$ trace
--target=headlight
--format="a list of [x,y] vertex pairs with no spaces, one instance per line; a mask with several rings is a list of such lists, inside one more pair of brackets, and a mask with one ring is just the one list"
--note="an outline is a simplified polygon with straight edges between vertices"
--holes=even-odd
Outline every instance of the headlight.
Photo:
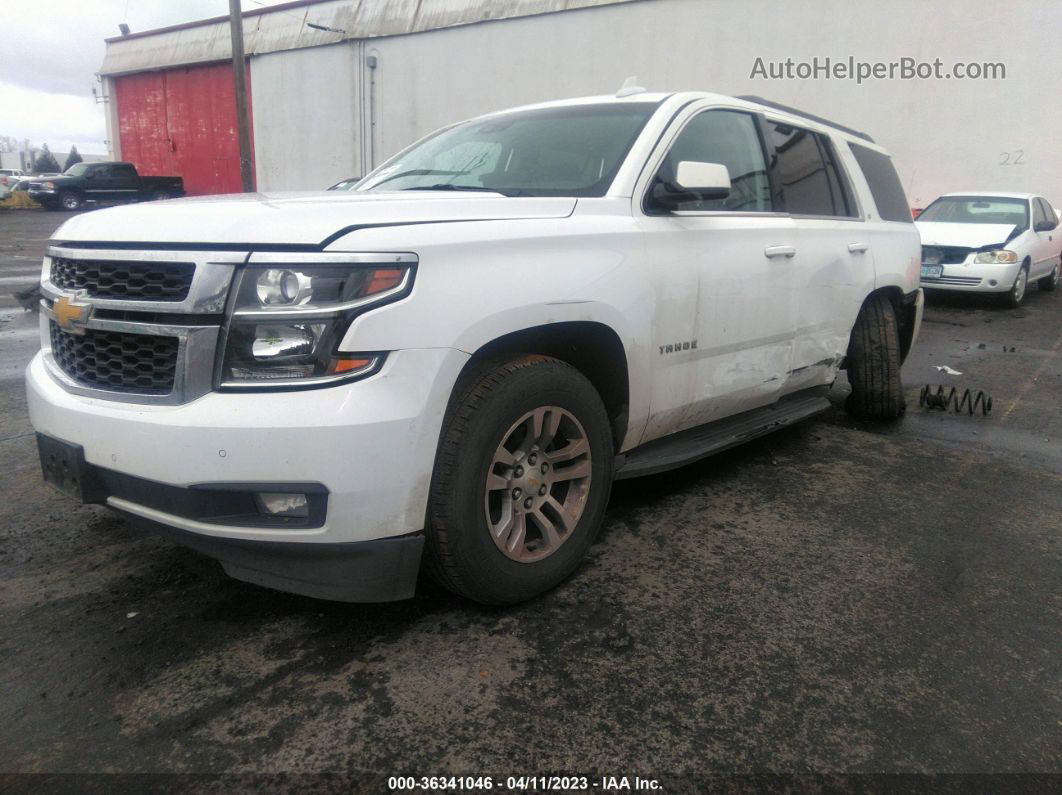
[[248,389],[270,389],[307,387],[351,380],[374,373],[382,364],[384,355],[378,352],[362,353],[339,352],[337,348],[353,319],[368,309],[400,299],[411,291],[416,258],[412,255],[255,254],[238,279],[233,312],[227,331],[220,380],[221,388]]
[[984,264],[1009,264],[1018,262],[1017,254],[1009,250],[995,250],[991,251],[983,251],[978,253],[975,258],[975,263]]
[[51,191],[55,190],[55,183],[53,182],[47,181],[43,183],[43,189]]

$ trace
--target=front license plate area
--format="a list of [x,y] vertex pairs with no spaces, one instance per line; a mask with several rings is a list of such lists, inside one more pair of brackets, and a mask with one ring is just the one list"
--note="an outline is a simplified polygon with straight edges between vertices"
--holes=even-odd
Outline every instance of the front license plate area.
[[925,278],[941,278],[943,271],[943,267],[939,265],[922,264],[921,269],[921,276]]
[[37,434],[38,448],[44,481],[61,492],[81,502],[102,502],[96,476],[86,464],[82,447],[55,439],[42,434]]

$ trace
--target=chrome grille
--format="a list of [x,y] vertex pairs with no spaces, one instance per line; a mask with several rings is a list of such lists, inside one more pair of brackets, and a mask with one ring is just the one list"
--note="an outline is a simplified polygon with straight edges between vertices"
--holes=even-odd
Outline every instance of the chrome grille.
[[57,258],[51,262],[51,281],[58,288],[68,290],[84,290],[89,297],[147,301],[183,301],[188,295],[195,272],[195,263],[165,262],[146,262]]
[[51,355],[60,368],[71,378],[84,386],[112,391],[157,395],[168,395],[174,388],[177,369],[179,340],[175,337],[86,329],[83,334],[76,335],[62,331],[56,322],[50,321]]
[[945,275],[938,278],[921,277],[920,282],[924,284],[946,284],[966,286],[975,286],[981,284],[983,278],[977,277],[969,277]]

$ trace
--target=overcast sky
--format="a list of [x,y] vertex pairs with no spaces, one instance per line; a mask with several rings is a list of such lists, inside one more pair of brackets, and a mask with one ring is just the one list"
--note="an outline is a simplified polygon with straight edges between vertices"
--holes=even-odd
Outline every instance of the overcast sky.
[[[73,143],[81,152],[104,154],[106,136],[103,106],[96,104],[91,93],[104,55],[104,38],[119,35],[118,24],[125,21],[134,32],[228,14],[228,0],[3,0],[0,52],[0,134],[30,141],[36,145],[46,142],[53,151],[66,152]],[[283,0],[242,0],[244,11],[275,4]]]

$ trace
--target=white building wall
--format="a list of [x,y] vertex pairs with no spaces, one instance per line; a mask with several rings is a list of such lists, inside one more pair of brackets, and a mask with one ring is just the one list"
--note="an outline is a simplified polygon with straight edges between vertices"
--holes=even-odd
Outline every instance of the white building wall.
[[253,56],[251,62],[252,112],[257,186],[259,190],[322,190],[342,179],[362,174],[360,133],[361,71],[363,62],[360,42],[338,44]]
[[[755,94],[812,112],[867,132],[892,152],[912,205],[920,208],[944,191],[981,189],[1040,191],[1062,206],[1062,159],[1052,131],[1062,126],[1062,108],[1053,100],[1062,4],[1054,0],[1022,0],[1001,5],[966,0],[891,0],[887,3],[810,0],[798,4],[766,0],[647,0],[366,41],[366,52],[376,54],[376,163],[434,128],[473,115],[524,103],[615,91],[629,74],[651,90],[708,90],[731,94]],[[855,82],[838,80],[775,81],[749,78],[757,55],[766,60],[856,57],[887,62],[906,56],[928,61],[1003,61],[1007,79],[995,81],[920,80]],[[331,84],[317,81],[304,90],[322,91]]]

